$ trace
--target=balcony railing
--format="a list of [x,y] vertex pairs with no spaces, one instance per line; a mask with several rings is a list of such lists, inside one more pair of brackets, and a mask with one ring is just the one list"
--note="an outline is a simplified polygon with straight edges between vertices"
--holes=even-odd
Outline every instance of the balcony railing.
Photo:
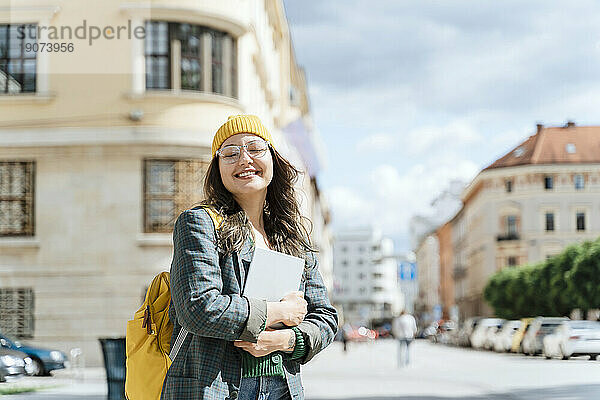
[[509,233],[499,234],[497,237],[497,241],[503,241],[520,240],[520,235],[517,233],[511,232],[513,233]]

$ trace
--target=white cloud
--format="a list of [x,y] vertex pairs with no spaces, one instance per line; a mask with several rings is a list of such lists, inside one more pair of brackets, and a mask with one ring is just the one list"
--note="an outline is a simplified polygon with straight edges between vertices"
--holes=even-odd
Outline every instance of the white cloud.
[[408,224],[411,216],[415,214],[426,214],[431,212],[429,203],[443,191],[453,179],[471,180],[479,170],[477,165],[467,160],[456,161],[452,158],[431,160],[424,164],[416,164],[404,172],[392,165],[386,164],[378,165],[367,174],[364,184],[352,187],[338,186],[325,190],[333,211],[333,224],[338,230],[346,227],[364,225],[371,223],[381,228],[388,234],[398,236],[406,236],[408,231]]
[[429,203],[454,177],[468,181],[480,170],[535,133],[535,122],[558,126],[571,118],[579,124],[599,124],[597,106],[600,102],[600,85],[597,72],[600,68],[600,3],[590,0],[581,0],[576,7],[564,7],[563,2],[546,0],[489,2],[457,0],[449,4],[437,2],[378,0],[376,8],[371,2],[352,0],[345,2],[329,0],[299,3],[286,0],[297,61],[305,67],[315,123],[323,135],[329,158],[328,169],[319,177],[330,199],[336,225],[351,221],[371,220],[383,224],[395,237],[404,237],[410,215],[428,211]]
[[362,139],[357,142],[356,147],[357,152],[370,151],[377,152],[381,152],[388,151],[396,149],[399,143],[398,137],[390,134],[384,133],[376,133],[368,136]]
[[324,192],[332,211],[334,225],[340,227],[356,227],[370,225],[372,221],[374,203],[362,193],[347,187],[339,186],[326,189]]
[[446,125],[440,125],[436,126],[430,125],[426,125],[418,127],[410,131],[405,137],[404,143],[406,147],[412,155],[425,156],[435,151],[442,151],[446,152],[450,149],[458,149],[477,144],[483,139],[481,133],[477,131],[472,123],[464,119],[462,120],[455,120]]

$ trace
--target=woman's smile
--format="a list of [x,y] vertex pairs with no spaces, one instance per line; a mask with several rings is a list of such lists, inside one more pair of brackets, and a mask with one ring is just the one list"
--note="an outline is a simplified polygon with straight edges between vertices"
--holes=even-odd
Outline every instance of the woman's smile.
[[246,169],[238,173],[234,174],[234,177],[239,179],[246,180],[252,179],[253,177],[258,176],[262,176],[262,171],[261,171],[254,169]]

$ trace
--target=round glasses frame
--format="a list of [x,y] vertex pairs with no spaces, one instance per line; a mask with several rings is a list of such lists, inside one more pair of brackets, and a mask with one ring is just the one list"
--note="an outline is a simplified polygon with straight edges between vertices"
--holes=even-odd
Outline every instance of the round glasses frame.
[[[262,139],[257,139],[249,142],[243,145],[227,145],[216,151],[216,153],[225,164],[232,164],[238,162],[242,154],[242,151],[246,151],[249,156],[254,159],[263,157],[266,153],[270,146],[270,143]],[[248,150],[248,147],[257,143],[263,144],[265,145],[264,149],[257,150],[255,154]],[[237,148],[238,152],[230,156],[223,156],[223,150],[227,148]]]

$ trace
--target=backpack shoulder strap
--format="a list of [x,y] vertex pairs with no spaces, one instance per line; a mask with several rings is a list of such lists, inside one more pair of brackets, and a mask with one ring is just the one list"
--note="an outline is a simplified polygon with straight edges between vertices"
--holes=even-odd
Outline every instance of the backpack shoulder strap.
[[[187,336],[189,332],[182,326],[179,332],[171,350],[169,354],[169,358],[173,361],[177,355]],[[223,218],[215,209],[209,206],[201,206],[210,216],[212,220],[214,225],[215,231],[219,228],[222,222]]]
[[214,226],[216,231],[217,230],[218,230],[222,222],[223,218],[214,208],[206,205],[206,206],[203,205],[202,207],[210,216],[213,221]]
[[173,361],[177,355],[183,343],[187,336],[188,332],[184,327],[181,327],[181,329],[178,334],[176,339],[171,349],[169,354],[169,358]]

